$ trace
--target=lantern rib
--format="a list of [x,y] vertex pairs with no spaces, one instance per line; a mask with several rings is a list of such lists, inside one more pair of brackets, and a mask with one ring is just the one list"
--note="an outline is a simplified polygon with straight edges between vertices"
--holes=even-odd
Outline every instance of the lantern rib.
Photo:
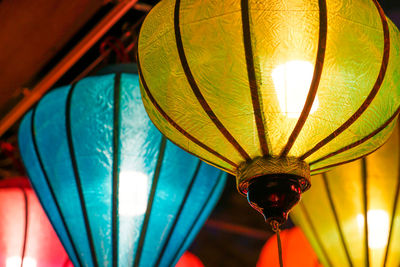
[[181,36],[180,27],[180,20],[179,16],[180,4],[180,0],[176,0],[175,4],[174,15],[174,22],[175,38],[180,61],[186,77],[189,84],[200,105],[211,120],[218,129],[227,140],[238,152],[246,161],[252,159],[249,155],[241,146],[232,135],[226,128],[218,118],[211,108],[201,92],[195,80],[188,63],[185,53]]
[[327,177],[326,173],[322,173],[324,185],[326,192],[334,218],[336,223],[337,229],[339,233],[340,239],[342,243],[344,250],[345,250],[346,258],[350,266],[352,267],[353,265],[349,252],[348,248],[346,244],[344,235],[337,212],[335,207],[331,193],[327,179]]
[[118,266],[119,245],[118,234],[118,222],[119,202],[118,198],[119,194],[119,168],[118,164],[120,157],[119,143],[120,137],[120,100],[121,96],[120,91],[121,73],[117,73],[114,78],[114,99],[113,122],[113,150],[112,183],[113,184],[112,191],[112,244],[113,266],[116,267]]
[[[63,214],[61,211],[60,205],[54,191],[53,187],[52,187],[47,173],[45,170],[42,158],[41,158],[38,147],[36,137],[36,132],[34,127],[35,123],[35,119],[37,107],[40,103],[33,108],[31,119],[31,131],[32,141],[36,156],[45,181],[49,189],[50,193],[55,205],[65,230],[74,253],[75,257],[78,262],[79,266],[83,266],[76,247],[75,246],[72,236],[66,222]],[[40,191],[36,188],[34,183],[31,183],[34,189],[36,193]],[[41,194],[38,194],[38,198],[42,205],[43,202],[41,199]],[[45,207],[45,205],[41,206]]]
[[[389,231],[387,244],[385,252],[385,255],[383,263],[383,267],[385,267],[387,263],[388,259],[390,246],[392,239],[393,230],[396,216],[397,207],[399,202],[400,188],[400,163],[399,161],[398,170],[398,177],[397,182],[396,191],[394,199],[392,214]],[[400,131],[398,131],[398,139],[400,142]]]
[[[174,231],[177,224],[179,218],[182,212],[187,199],[192,190],[195,181],[200,169],[201,165],[201,161],[199,160],[198,159],[198,163],[189,185],[186,191],[177,213],[174,219],[173,223],[166,239],[164,240],[169,241]],[[161,266],[160,264],[161,260],[163,257],[166,249],[169,243],[165,242],[163,245],[161,252],[160,252],[157,260],[155,266]]]
[[365,154],[355,158],[348,160],[344,161],[329,165],[319,168],[311,170],[311,175],[313,175],[318,171],[325,171],[331,168],[341,165],[349,163],[360,159],[369,155],[373,153],[381,147],[382,147],[382,145],[377,148]]
[[351,149],[360,145],[364,143],[379,133],[383,130],[396,118],[400,111],[400,106],[393,115],[383,124],[378,128],[372,132],[370,134],[359,140],[336,151],[324,156],[318,160],[314,161],[309,164],[310,166],[322,161]]
[[365,239],[364,237],[365,243],[365,252],[366,266],[370,266],[369,253],[369,248],[368,244],[369,244],[368,214],[368,196],[367,189],[368,191],[367,184],[368,175],[367,173],[366,158],[362,158],[361,162],[362,180],[363,194],[363,198],[364,226],[364,231]]
[[[196,217],[193,221],[193,223],[188,231],[188,236],[192,232],[196,224],[196,222],[198,222],[200,218],[203,214],[207,205],[208,205],[209,201],[214,193],[218,187],[219,183],[219,181],[222,177],[223,173],[221,173],[215,183],[212,189],[209,193],[206,199],[209,200],[204,202],[200,210],[200,211]],[[173,266],[173,264],[177,259],[178,261],[178,257],[184,245],[182,242],[178,250],[176,250],[176,252],[169,265],[166,266]]]
[[25,257],[26,252],[26,248],[28,229],[29,211],[28,203],[28,199],[27,194],[24,188],[22,187],[20,187],[21,190],[23,195],[25,208],[25,218],[23,244],[21,254],[21,267],[23,266],[23,260]]
[[262,110],[262,104],[259,97],[259,90],[257,82],[254,64],[254,60],[252,47],[251,40],[250,23],[249,4],[248,0],[241,0],[242,27],[243,33],[243,41],[244,45],[246,62],[249,84],[251,95],[254,114],[261,150],[264,156],[269,155],[268,143],[267,142],[266,134]]
[[92,260],[95,267],[99,266],[96,255],[95,250],[93,236],[90,226],[89,220],[85,203],[82,186],[78,169],[78,165],[77,160],[75,154],[73,142],[72,138],[71,123],[71,119],[70,115],[71,111],[71,101],[74,90],[76,87],[76,83],[71,86],[71,87],[67,97],[66,108],[66,129],[68,145],[72,164],[75,179],[78,191],[79,201],[80,202],[87,236],[89,244],[91,255]]
[[326,48],[327,36],[327,23],[327,9],[326,0],[319,0],[319,34],[318,47],[314,70],[313,76],[309,91],[303,109],[299,118],[288,140],[286,145],[279,156],[286,157],[290,151],[298,137],[308,117],[310,112],[318,90],[322,74],[324,64]]
[[300,208],[305,216],[306,219],[317,242],[319,247],[321,250],[325,258],[329,265],[329,266],[333,266],[333,265],[323,245],[323,243],[319,237],[319,236],[316,230],[315,226],[312,221],[310,216],[303,202],[300,202],[299,204]]
[[[187,151],[180,145],[176,143],[172,140],[168,139],[168,141],[172,143],[181,149],[190,154],[196,157],[210,165],[220,169],[228,173],[234,174],[234,172],[233,171],[221,166],[211,162],[209,160],[205,159],[204,158],[189,151]],[[155,127],[161,132],[156,125]]]
[[68,255],[67,255],[65,260],[62,266],[65,267],[69,267],[70,265],[69,266],[70,260],[68,257]]
[[[239,167],[238,166],[238,165],[234,163],[234,162],[223,156],[216,151],[204,144],[196,138],[190,134],[177,124],[161,107],[157,102],[150,91],[144,78],[143,73],[141,69],[139,57],[139,52],[137,55],[137,62],[139,73],[140,80],[143,86],[143,88],[150,100],[152,104],[168,123],[170,124],[188,139],[202,148],[230,165],[235,168]],[[187,149],[183,149],[188,152]]]
[[156,193],[157,183],[158,185],[159,178],[164,157],[165,150],[166,146],[166,137],[162,136],[160,146],[159,153],[156,166],[153,177],[153,181],[151,187],[145,215],[143,222],[142,228],[139,239],[137,249],[135,253],[135,258],[133,264],[134,267],[138,267],[140,263],[141,257],[149,222],[153,204]]
[[315,146],[300,157],[300,161],[305,159],[338,136],[353,124],[364,112],[369,106],[377,94],[384,80],[386,72],[388,66],[390,51],[390,35],[388,23],[387,19],[384,13],[377,0],[373,0],[374,3],[378,10],[382,23],[383,30],[384,34],[384,48],[382,61],[380,70],[376,81],[372,89],[367,97],[361,105],[353,115],[344,123],[332,133],[315,145]]
[[396,209],[399,201],[399,194],[400,184],[398,183],[397,185],[395,202],[394,204],[392,216],[389,233],[388,242],[385,251],[385,255],[383,265],[383,267],[387,266],[387,262],[389,257],[389,251],[392,239],[393,230],[393,226],[395,221],[396,212],[395,211],[395,207]]

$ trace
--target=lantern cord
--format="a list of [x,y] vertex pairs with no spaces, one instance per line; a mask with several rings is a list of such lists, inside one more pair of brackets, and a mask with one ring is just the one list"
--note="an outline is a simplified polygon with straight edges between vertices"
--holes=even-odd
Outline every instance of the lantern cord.
[[272,230],[276,233],[277,237],[278,253],[279,259],[279,263],[280,267],[283,267],[282,249],[282,248],[280,236],[280,227],[279,229],[280,224],[277,221],[273,220],[270,224],[272,228]]

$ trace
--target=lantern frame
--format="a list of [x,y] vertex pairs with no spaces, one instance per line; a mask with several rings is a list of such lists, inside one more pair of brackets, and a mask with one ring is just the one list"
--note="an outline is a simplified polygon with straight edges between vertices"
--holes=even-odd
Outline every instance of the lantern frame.
[[[86,264],[98,266],[105,256],[113,266],[118,266],[122,260],[132,261],[135,266],[140,266],[148,261],[153,261],[158,266],[170,265],[177,261],[193,239],[210,212],[222,191],[226,177],[222,172],[179,149],[158,132],[152,124],[143,108],[139,92],[137,74],[125,72],[121,73],[92,76],[84,79],[73,85],[56,89],[45,96],[31,112],[26,115],[21,124],[19,135],[21,153],[31,179],[39,195],[52,200],[44,203],[45,208],[74,263],[80,267]],[[139,228],[139,236],[129,237],[129,241],[122,241],[121,228],[136,231],[123,226],[121,211],[121,175],[123,171],[122,160],[130,157],[137,161],[136,167],[149,175],[145,209],[144,214],[130,216],[129,222],[139,217],[140,224],[128,224]],[[85,167],[82,150],[87,144],[78,139],[82,138],[97,148],[89,154],[99,164],[105,163],[105,173],[95,174]],[[169,194],[162,187],[175,169],[191,173],[187,180],[182,179],[176,186],[176,192]],[[155,235],[160,230],[153,228],[158,222],[170,219],[165,226],[167,233],[161,238],[156,239],[159,253],[149,260],[149,245],[152,240],[149,234]],[[69,201],[59,192],[68,187],[68,183],[72,184],[71,189],[76,197],[74,204],[77,208],[66,207]],[[97,219],[97,212],[102,212],[101,220],[105,220],[106,228],[110,230],[109,238],[100,236],[104,228],[99,228],[100,222],[93,226]],[[110,202],[100,211],[93,210],[94,200],[104,197]],[[50,119],[46,119],[48,125],[43,126],[38,120],[44,121],[45,109],[58,114]],[[99,112],[89,104],[98,99],[106,109]],[[171,203],[174,207],[169,218],[167,207],[160,211],[161,203]],[[120,242],[133,243],[135,250],[126,252]],[[58,147],[43,147],[49,139],[58,140]],[[82,229],[83,242],[79,244],[74,228]],[[122,144],[127,135],[134,135],[130,140],[135,143],[126,146]],[[65,161],[53,162],[51,155],[66,157]],[[131,119],[127,124],[127,117],[133,115],[138,125],[131,125]],[[46,129],[51,126],[58,129],[59,133],[49,133]],[[74,219],[67,215],[76,211],[75,217],[82,220],[72,223]],[[91,129],[95,129],[99,139],[87,133]],[[99,244],[99,237],[110,248],[103,252],[104,244]],[[91,184],[93,175],[103,183]],[[57,94],[61,94],[60,103],[54,103]],[[95,159],[99,156],[106,155],[107,161]],[[108,148],[103,148],[95,142],[104,142]],[[79,109],[78,101],[86,101]],[[163,199],[171,194],[169,202]],[[180,233],[186,233],[184,237],[179,239]],[[101,116],[109,116],[104,122]],[[54,107],[62,103],[65,107]],[[113,214],[102,214],[108,210]],[[65,179],[59,179],[64,172]],[[181,162],[187,162],[184,167]],[[171,243],[175,244],[172,250]],[[176,229],[180,228],[179,234]]]
[[[323,76],[325,63],[334,61],[333,52],[339,51],[335,42],[343,40],[338,37],[329,43],[328,28],[341,22],[335,22],[329,25],[328,0],[318,0],[307,6],[312,13],[312,33],[315,38],[316,49],[301,48],[298,52],[313,51],[314,70],[304,104],[297,120],[293,123],[285,122],[287,134],[282,132],[276,124],[278,120],[272,114],[274,127],[270,136],[267,127],[267,114],[279,113],[276,109],[266,110],[265,103],[271,94],[269,86],[262,87],[263,79],[275,65],[279,58],[262,63],[260,59],[265,54],[257,55],[257,42],[263,43],[262,36],[257,39],[256,28],[257,10],[278,12],[278,21],[286,9],[270,10],[262,3],[251,3],[247,0],[242,0],[238,3],[225,1],[214,14],[208,9],[211,4],[198,5],[180,0],[172,0],[161,3],[153,9],[145,20],[139,36],[137,60],[144,103],[150,117],[158,128],[187,151],[191,151],[220,168],[236,176],[238,191],[246,195],[249,185],[260,181],[259,177],[270,177],[276,180],[297,177],[286,189],[285,195],[296,195],[297,198],[310,187],[310,175],[326,171],[335,166],[354,161],[371,153],[386,140],[400,111],[398,95],[390,103],[390,110],[372,124],[379,124],[371,129],[364,127],[355,134],[351,131],[373,111],[381,108],[384,97],[388,98],[388,83],[384,84],[387,70],[394,74],[394,65],[389,63],[389,58],[399,59],[397,51],[400,42],[395,38],[397,29],[386,17],[377,0],[372,0],[365,5],[367,18],[373,17],[374,25],[362,29],[372,47],[379,47],[379,57],[371,56],[370,62],[376,63],[372,78],[368,80],[366,89],[360,90],[366,94],[349,109],[350,115],[342,114],[339,120],[330,120],[329,130],[307,142],[306,129],[311,130],[307,122],[312,120],[313,126],[321,118],[310,116]],[[206,69],[214,64],[228,64],[230,54],[222,52],[224,45],[212,44],[208,48],[206,39],[194,34],[200,31],[212,31],[212,19],[234,16],[241,17],[241,25],[235,25],[235,31],[225,28],[228,23],[222,19],[216,23],[217,33],[226,33],[227,38],[244,42],[224,49],[231,53],[235,52],[238,56],[231,56],[240,62],[233,73],[241,77],[232,77],[236,83],[227,83],[215,67],[211,71],[218,78],[208,78]],[[249,123],[242,127],[227,119],[231,116],[243,117],[247,116]],[[232,89],[224,102],[218,100],[226,82]],[[233,102],[232,113],[227,113],[217,104]],[[241,106],[236,95],[245,95],[247,102]],[[280,141],[275,144],[270,140],[272,135],[283,136]],[[165,19],[160,16],[161,9],[172,16]],[[167,67],[158,70],[155,63],[160,62]],[[379,34],[364,30],[371,27],[378,30]],[[372,103],[380,90],[380,102]],[[194,9],[199,7],[201,15],[195,15]],[[301,188],[300,192],[291,189],[292,185]],[[281,56],[287,60],[288,55],[284,51]],[[176,99],[187,101],[182,106]],[[299,149],[300,138],[305,145]],[[324,93],[330,92],[324,83]],[[269,205],[256,210],[270,209]],[[346,137],[332,141],[339,135]],[[279,44],[271,44],[275,50]],[[353,75],[362,75],[356,70]],[[328,110],[336,105],[327,105]],[[281,207],[286,211],[292,207]],[[375,141],[369,146],[372,137]],[[278,35],[272,30],[272,36]],[[262,68],[268,69],[262,74]],[[397,87],[400,83],[395,78]],[[286,34],[291,37],[289,29]],[[298,39],[293,37],[292,43]]]

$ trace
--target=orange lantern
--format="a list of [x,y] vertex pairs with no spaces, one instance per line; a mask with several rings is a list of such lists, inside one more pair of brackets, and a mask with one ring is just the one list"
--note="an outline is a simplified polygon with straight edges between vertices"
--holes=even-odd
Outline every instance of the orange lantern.
[[[294,228],[285,230],[281,232],[282,247],[283,253],[283,260],[284,266],[289,267],[322,267],[318,260],[317,256],[306,238],[300,228],[296,227]],[[276,234],[267,241],[262,250],[257,263],[257,267],[279,267],[278,252],[276,245],[277,239]]]
[[203,263],[202,263],[198,257],[193,254],[189,252],[185,252],[182,256],[178,262],[175,266],[176,267],[204,267]]

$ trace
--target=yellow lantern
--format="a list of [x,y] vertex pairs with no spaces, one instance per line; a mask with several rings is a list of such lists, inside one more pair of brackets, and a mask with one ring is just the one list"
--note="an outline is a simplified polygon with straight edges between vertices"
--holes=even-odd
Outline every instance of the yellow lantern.
[[400,266],[400,200],[399,196],[400,184],[400,131],[398,127],[392,136],[386,144],[374,153],[361,160],[335,168],[329,172],[313,177],[313,190],[304,195],[299,205],[291,212],[291,217],[303,230],[324,266]]
[[162,0],[149,14],[142,25],[138,47],[138,61],[144,105],[152,121],[174,143],[210,163],[237,176],[237,185],[240,192],[248,195],[249,202],[269,220],[284,221],[290,208],[300,199],[300,194],[308,189],[310,175],[354,159],[369,153],[384,143],[393,128],[393,122],[399,111],[400,95],[399,79],[400,43],[398,30],[385,15],[376,0],[203,0]]

